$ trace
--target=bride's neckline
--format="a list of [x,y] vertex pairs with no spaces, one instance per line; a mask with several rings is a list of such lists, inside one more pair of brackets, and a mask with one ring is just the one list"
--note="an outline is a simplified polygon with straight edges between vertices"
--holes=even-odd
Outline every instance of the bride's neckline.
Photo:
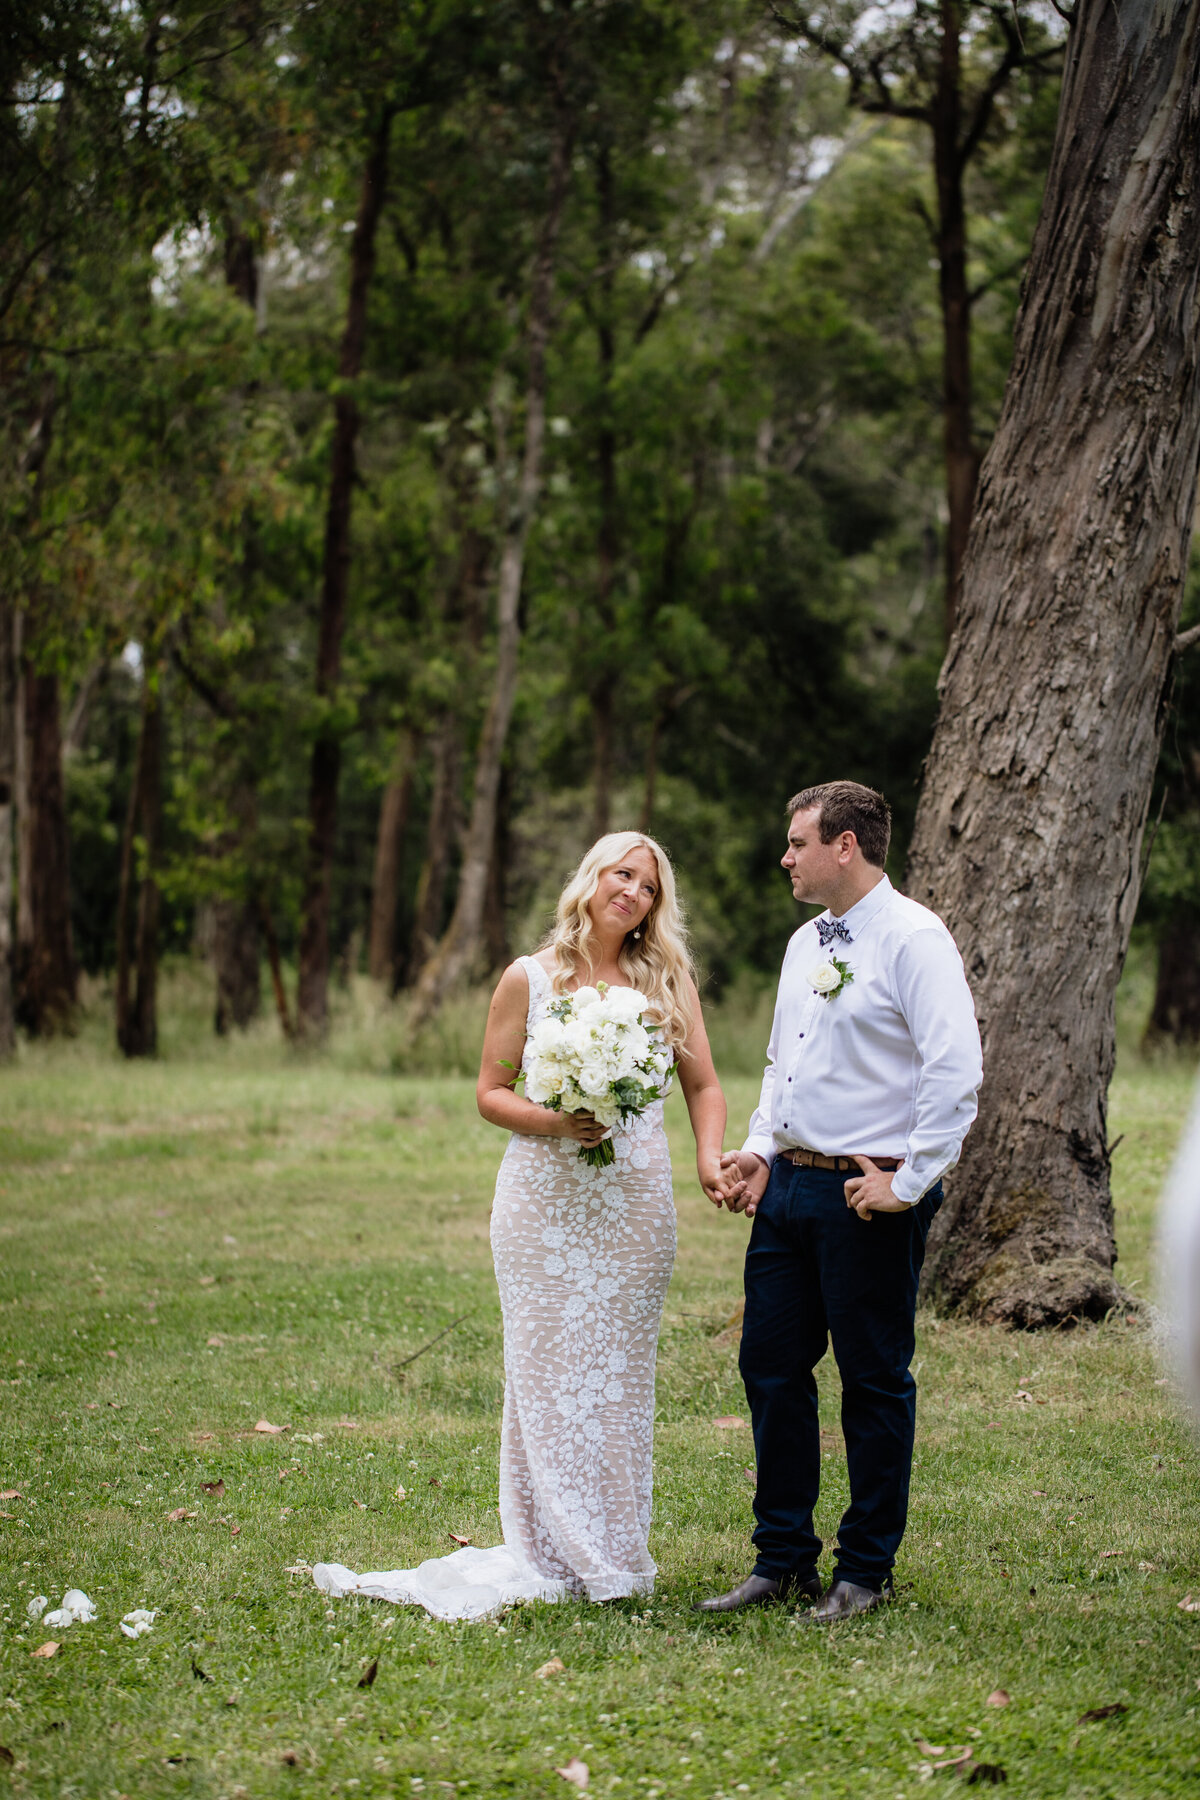
[[[599,976],[587,981],[576,981],[574,986],[560,990],[567,994],[572,994],[585,986],[597,986],[605,977]],[[538,956],[532,954],[529,959],[535,963],[547,980],[553,983],[553,969],[547,969]],[[631,987],[635,986],[619,973],[620,979],[606,984],[611,988]]]

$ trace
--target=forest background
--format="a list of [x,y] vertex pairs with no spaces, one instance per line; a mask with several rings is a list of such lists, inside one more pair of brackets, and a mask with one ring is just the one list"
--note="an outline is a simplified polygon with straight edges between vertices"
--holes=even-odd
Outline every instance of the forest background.
[[[155,1051],[159,957],[198,952],[213,960],[217,1031],[245,1026],[264,1007],[263,964],[287,1035],[322,1035],[334,984],[366,972],[389,996],[416,989],[415,1022],[540,936],[566,869],[603,829],[649,829],[675,857],[709,997],[762,987],[795,917],[777,862],[787,793],[810,781],[848,774],[885,790],[897,814],[891,871],[902,878],[975,475],[1000,409],[1019,290],[1053,138],[1064,24],[1051,7],[832,8],[820,28],[755,4],[273,4],[149,7],[87,3],[9,10],[0,186],[0,449],[4,471],[0,604],[0,933],[9,928],[15,1017],[33,1035],[73,1029],[85,994],[131,1055]],[[1180,657],[1154,799],[1137,933],[1160,970],[1150,1029],[1186,1042],[1200,1036],[1200,707]],[[938,107],[954,100],[959,218],[939,154]],[[962,52],[950,85],[937,57],[950,23]],[[1200,615],[1195,566],[1182,624]]]

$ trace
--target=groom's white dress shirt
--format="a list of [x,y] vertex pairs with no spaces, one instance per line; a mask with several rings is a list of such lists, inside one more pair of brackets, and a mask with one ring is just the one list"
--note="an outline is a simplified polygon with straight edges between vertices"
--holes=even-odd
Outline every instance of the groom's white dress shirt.
[[[978,1028],[962,962],[950,932],[935,914],[895,890],[886,876],[840,918],[851,941],[838,936],[822,949],[815,919],[792,936],[784,960],[760,1098],[744,1148],[771,1162],[778,1151],[803,1147],[828,1155],[860,1154],[904,1159],[892,1178],[893,1193],[913,1205],[957,1162],[965,1136],[976,1115],[982,1065]],[[830,1000],[809,985],[810,972],[833,956],[851,968],[854,979]]]

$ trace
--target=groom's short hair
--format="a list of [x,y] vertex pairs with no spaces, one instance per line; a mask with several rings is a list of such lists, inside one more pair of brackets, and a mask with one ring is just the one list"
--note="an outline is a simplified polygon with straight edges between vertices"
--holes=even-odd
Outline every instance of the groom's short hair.
[[881,868],[885,865],[890,840],[891,818],[890,807],[881,794],[861,784],[845,779],[806,788],[792,797],[786,806],[789,819],[796,812],[820,808],[818,828],[821,842],[829,843],[844,831],[853,831],[866,862]]

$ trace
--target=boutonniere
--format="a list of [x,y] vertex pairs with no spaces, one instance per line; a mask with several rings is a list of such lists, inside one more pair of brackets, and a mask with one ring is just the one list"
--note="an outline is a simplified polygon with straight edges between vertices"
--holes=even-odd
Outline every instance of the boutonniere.
[[815,992],[828,1002],[834,999],[854,980],[854,972],[846,962],[831,954],[812,969],[808,977],[809,983]]

